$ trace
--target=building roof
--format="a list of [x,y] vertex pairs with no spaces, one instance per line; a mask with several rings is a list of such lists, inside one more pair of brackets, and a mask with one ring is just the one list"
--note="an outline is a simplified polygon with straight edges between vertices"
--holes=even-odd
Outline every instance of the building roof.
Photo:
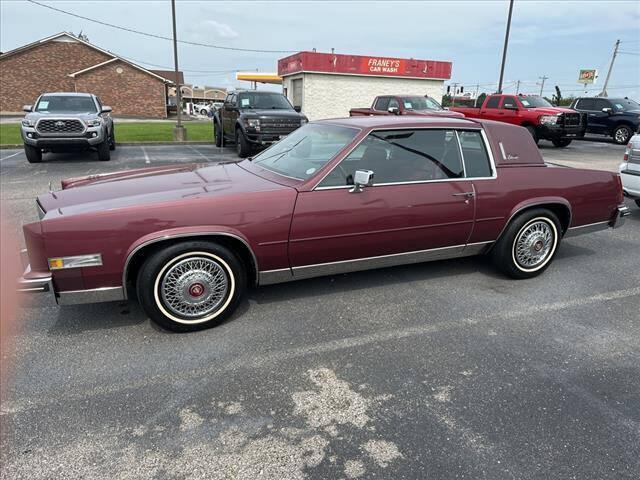
[[[121,57],[109,51],[105,50],[77,37],[71,33],[67,32],[61,32],[56,34],[36,41],[1,54],[0,60],[52,41],[60,41],[64,38],[69,42],[75,42],[83,44],[112,58],[105,62],[100,63],[80,71],[70,73],[69,76],[75,76],[109,63],[119,60],[160,80],[166,83],[174,83],[173,79],[170,79],[153,71],[147,69]],[[182,72],[179,72],[181,77]]]
[[340,54],[303,51],[278,60],[278,76],[286,76],[301,73],[318,73],[344,75],[377,76],[384,77],[425,79],[438,80],[446,80],[451,78],[452,63],[447,61],[438,61],[375,56],[348,55]]
[[[166,79],[170,80],[172,84],[176,85],[175,71],[169,70],[159,70],[153,69],[155,70],[149,70],[157,75]],[[184,75],[182,71],[178,71],[178,79],[177,83],[181,85],[185,84],[184,79]]]

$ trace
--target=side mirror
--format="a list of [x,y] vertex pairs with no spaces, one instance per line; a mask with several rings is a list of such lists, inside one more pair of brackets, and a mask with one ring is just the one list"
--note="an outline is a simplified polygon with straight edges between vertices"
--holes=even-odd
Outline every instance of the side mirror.
[[297,113],[301,113],[301,107],[299,106],[294,106],[294,111],[299,112]]
[[237,107],[231,104],[227,104],[224,106],[224,110],[229,111],[236,111],[237,109]]
[[609,114],[611,114],[613,113],[613,109],[609,107],[604,107],[606,108],[602,108],[602,112]]
[[112,112],[112,107],[108,106],[103,106],[101,110],[101,113],[108,113]]
[[389,113],[395,115],[399,115],[400,112],[398,107],[389,107],[388,110]]
[[32,105],[24,105],[23,107],[23,111],[26,112],[31,112],[32,110]]
[[354,178],[354,187],[349,190],[350,193],[358,193],[363,191],[363,186],[370,186],[373,184],[374,172],[370,170],[356,170]]

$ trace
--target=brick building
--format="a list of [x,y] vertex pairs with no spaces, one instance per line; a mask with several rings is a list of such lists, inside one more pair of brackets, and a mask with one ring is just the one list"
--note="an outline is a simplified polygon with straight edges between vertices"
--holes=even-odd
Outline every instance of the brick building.
[[97,94],[105,104],[113,107],[113,115],[158,118],[167,118],[167,90],[173,81],[80,39],[69,33],[63,32],[7,52],[0,55],[0,114],[21,113],[23,105],[33,103],[39,95],[45,92],[83,92]]

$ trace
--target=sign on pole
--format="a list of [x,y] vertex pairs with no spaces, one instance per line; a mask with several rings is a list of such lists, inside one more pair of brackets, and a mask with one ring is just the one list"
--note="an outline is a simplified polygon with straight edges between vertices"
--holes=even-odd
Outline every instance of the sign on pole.
[[579,78],[577,82],[585,85],[590,84],[594,84],[598,76],[597,69],[580,69],[579,72]]

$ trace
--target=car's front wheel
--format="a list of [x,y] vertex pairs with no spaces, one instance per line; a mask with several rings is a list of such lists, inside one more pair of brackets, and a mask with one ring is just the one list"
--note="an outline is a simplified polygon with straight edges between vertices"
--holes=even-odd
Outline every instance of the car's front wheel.
[[640,199],[636,199],[635,202],[638,207],[640,207]]
[[108,138],[104,140],[104,141],[97,145],[97,150],[98,160],[103,161],[109,161],[110,159],[110,143]]
[[200,112],[201,115],[206,116],[208,113],[206,109],[201,109]]
[[25,154],[29,163],[41,163],[42,159],[42,150],[33,146],[25,144],[24,146]]
[[223,132],[221,127],[218,122],[214,120],[214,132],[215,146],[219,148],[223,146]]
[[622,125],[615,128],[613,134],[614,143],[619,144],[626,145],[633,134],[632,129],[628,126]]
[[527,131],[528,130],[534,141],[534,143],[538,144],[539,138],[535,127],[531,125],[526,126]]
[[493,260],[497,267],[508,276],[518,279],[530,278],[539,275],[548,267],[555,255],[560,242],[561,234],[561,225],[556,215],[547,209],[532,209],[521,214],[510,223],[492,249],[491,254]]
[[558,148],[562,148],[566,147],[572,143],[572,139],[556,139],[552,141],[553,145]]
[[176,332],[194,331],[218,325],[231,315],[238,305],[246,289],[246,273],[241,262],[233,252],[218,244],[199,241],[192,241],[173,245],[158,252],[149,258],[138,272],[137,289],[138,298],[144,310],[151,319],[163,327]]
[[109,149],[110,151],[114,151],[116,148],[115,130],[116,129],[112,128],[110,137],[109,138]]
[[247,140],[242,130],[239,127],[236,131],[236,145],[237,153],[240,158],[245,158],[251,155],[251,145]]

